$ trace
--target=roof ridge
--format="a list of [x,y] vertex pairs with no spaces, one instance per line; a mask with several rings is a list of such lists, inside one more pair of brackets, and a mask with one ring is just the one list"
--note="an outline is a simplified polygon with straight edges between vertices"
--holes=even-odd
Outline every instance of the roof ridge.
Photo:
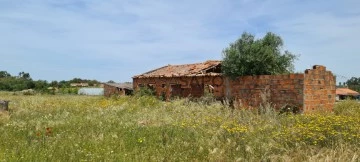
[[157,68],[146,72],[139,75],[137,75],[134,77],[144,75],[150,73],[161,69],[164,68],[171,66],[173,65],[168,64],[168,65],[160,67],[161,68]]
[[[133,78],[146,77],[147,75],[150,76],[156,76],[160,77],[162,76],[167,77],[165,76],[170,75],[174,76],[174,74],[181,75],[186,75],[203,74],[205,69],[206,70],[212,68],[221,64],[221,61],[219,60],[208,60],[204,62],[193,63],[187,64],[181,64],[173,65],[169,64],[165,66],[155,69],[139,75],[134,76]],[[161,71],[160,73],[158,72]]]
[[[168,64],[168,66],[186,66],[190,65],[205,64],[211,62],[223,62],[220,60],[207,60],[203,62],[192,63],[180,64],[175,64],[171,65],[173,64]],[[157,70],[156,68],[155,70]]]
[[204,63],[190,63],[188,64],[177,64],[173,65],[169,64],[171,66],[186,66],[191,65],[202,64]]

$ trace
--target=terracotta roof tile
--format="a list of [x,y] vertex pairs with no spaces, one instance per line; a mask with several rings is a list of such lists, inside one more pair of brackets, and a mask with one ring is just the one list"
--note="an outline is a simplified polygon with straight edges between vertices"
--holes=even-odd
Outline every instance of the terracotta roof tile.
[[[208,60],[208,61],[201,63],[188,64],[178,65],[169,65],[150,71],[140,75],[135,76],[132,78],[138,78],[157,77],[172,77],[185,76],[204,75],[206,70],[213,68],[221,64],[221,61],[213,60]],[[219,73],[207,73],[207,75],[219,75]]]
[[346,88],[337,88],[336,91],[336,95],[351,95],[355,96],[359,95],[359,93],[350,89]]

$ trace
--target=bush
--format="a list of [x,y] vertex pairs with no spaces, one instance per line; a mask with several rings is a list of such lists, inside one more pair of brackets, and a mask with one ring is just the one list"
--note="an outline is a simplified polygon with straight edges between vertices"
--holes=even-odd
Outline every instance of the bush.
[[35,95],[35,91],[31,89],[27,89],[29,90],[25,90],[21,91],[23,95]]
[[136,92],[135,90],[134,96],[138,97],[145,96],[153,96],[155,95],[155,91],[154,90],[147,87],[143,87],[139,88]]
[[354,100],[344,100],[346,101],[337,102],[334,108],[334,113],[337,115],[353,116],[360,115],[360,103],[358,101]]

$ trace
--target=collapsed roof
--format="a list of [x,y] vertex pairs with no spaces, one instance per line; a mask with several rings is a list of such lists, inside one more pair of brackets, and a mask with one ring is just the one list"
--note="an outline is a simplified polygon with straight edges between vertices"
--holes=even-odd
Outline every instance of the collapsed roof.
[[152,70],[143,74],[132,77],[134,78],[139,78],[160,77],[172,77],[193,76],[212,76],[221,75],[221,61],[215,60],[208,60],[208,61],[201,63],[188,64],[178,65],[170,65],[164,66],[160,68]]
[[104,84],[115,87],[124,89],[133,90],[133,86],[132,83],[104,83]]

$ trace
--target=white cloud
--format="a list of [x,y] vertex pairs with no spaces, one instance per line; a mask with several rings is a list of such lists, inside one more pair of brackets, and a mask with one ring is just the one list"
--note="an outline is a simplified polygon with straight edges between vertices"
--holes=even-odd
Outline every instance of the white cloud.
[[282,33],[285,37],[288,47],[295,50],[296,52],[301,54],[300,60],[297,64],[298,68],[304,69],[305,68],[315,64],[322,64],[326,66],[336,74],[346,76],[349,78],[352,76],[359,76],[360,74],[354,70],[350,70],[359,68],[358,63],[354,60],[360,60],[360,46],[358,46],[358,39],[360,36],[360,15],[346,16],[340,16],[333,13],[326,12],[324,13],[311,13],[300,16],[291,20],[284,20],[274,24],[280,33]]
[[[220,59],[222,49],[237,38],[244,31],[248,31],[260,36],[270,30],[284,37],[286,48],[302,55],[297,64],[297,69],[302,71],[313,64],[325,64],[329,69],[345,75],[360,75],[358,72],[350,73],[343,68],[339,68],[333,58],[341,53],[343,61],[351,62],[360,56],[355,53],[360,50],[356,43],[359,33],[359,2],[355,0],[349,0],[341,2],[333,1],[304,1],[300,3],[294,0],[259,0],[251,1],[247,0],[237,1],[233,0],[183,1],[175,1],[157,0],[153,1],[83,0],[25,0],[20,3],[13,1],[0,1],[0,34],[4,39],[0,39],[0,56],[7,59],[0,60],[0,69],[17,72],[21,70],[30,72],[35,79],[63,79],[79,76],[85,77],[90,76],[100,80],[128,80],[132,76],[169,63],[184,63],[202,61],[209,59]],[[344,66],[354,69],[356,64]],[[50,72],[57,71],[56,75]],[[32,62],[37,64],[28,64]]]

